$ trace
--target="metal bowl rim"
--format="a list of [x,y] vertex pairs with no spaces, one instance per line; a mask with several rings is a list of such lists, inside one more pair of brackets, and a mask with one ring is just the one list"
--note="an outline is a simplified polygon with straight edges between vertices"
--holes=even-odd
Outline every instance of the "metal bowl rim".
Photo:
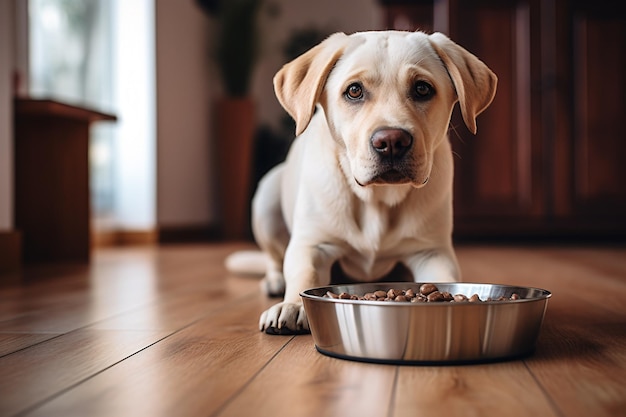
[[449,303],[441,302],[431,302],[415,303],[382,301],[341,299],[337,299],[314,295],[309,293],[313,291],[324,290],[328,291],[338,287],[355,287],[369,285],[380,285],[391,288],[395,288],[410,284],[419,285],[424,284],[421,282],[365,282],[359,283],[339,284],[310,288],[300,293],[301,297],[316,301],[334,303],[349,304],[387,306],[391,307],[422,306],[427,308],[447,306],[467,306],[490,305],[506,305],[540,301],[549,299],[553,294],[549,291],[541,288],[499,284],[495,284],[474,282],[428,282],[437,285],[441,284],[446,285],[452,284],[468,286],[475,285],[513,289],[530,290],[542,293],[539,297],[527,298],[522,298],[515,300],[498,301],[462,302]]

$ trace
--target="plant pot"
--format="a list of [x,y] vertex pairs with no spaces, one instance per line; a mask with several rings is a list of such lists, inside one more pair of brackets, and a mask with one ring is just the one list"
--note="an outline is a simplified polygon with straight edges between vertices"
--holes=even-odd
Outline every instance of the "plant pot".
[[232,240],[249,239],[251,235],[250,222],[250,213],[253,143],[256,126],[256,110],[254,101],[249,97],[237,98],[225,97],[218,100],[215,107],[215,119],[216,133],[215,139],[217,155],[219,206],[221,221],[221,231],[223,239]]

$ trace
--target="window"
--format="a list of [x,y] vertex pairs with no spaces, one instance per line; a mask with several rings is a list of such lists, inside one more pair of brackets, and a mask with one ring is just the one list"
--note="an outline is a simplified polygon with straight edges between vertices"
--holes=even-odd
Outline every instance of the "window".
[[119,121],[94,125],[90,144],[91,204],[97,228],[132,229],[152,229],[156,223],[155,168],[156,163],[154,45],[154,0],[29,0],[29,90],[33,97],[43,96],[116,114]]

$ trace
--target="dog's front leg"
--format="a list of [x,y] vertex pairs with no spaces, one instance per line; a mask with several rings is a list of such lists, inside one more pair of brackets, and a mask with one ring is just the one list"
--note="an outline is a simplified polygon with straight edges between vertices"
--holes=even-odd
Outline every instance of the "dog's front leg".
[[454,282],[460,280],[460,272],[455,254],[452,249],[432,250],[420,252],[409,257],[404,261],[412,272],[414,281],[417,282]]
[[283,267],[286,284],[284,300],[262,313],[259,324],[260,330],[270,334],[288,334],[309,333],[309,327],[300,294],[304,290],[315,287],[327,285],[330,283],[330,271],[332,264],[336,258],[332,253],[321,245],[312,246],[308,245],[298,245],[292,241],[288,246]]

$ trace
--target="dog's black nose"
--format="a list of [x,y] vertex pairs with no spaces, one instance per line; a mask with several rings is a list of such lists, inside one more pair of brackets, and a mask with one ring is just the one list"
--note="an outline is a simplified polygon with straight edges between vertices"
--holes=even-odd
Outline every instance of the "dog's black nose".
[[375,151],[384,157],[394,159],[401,158],[412,145],[413,143],[413,137],[407,131],[400,129],[389,128],[377,130],[371,137],[371,144]]

